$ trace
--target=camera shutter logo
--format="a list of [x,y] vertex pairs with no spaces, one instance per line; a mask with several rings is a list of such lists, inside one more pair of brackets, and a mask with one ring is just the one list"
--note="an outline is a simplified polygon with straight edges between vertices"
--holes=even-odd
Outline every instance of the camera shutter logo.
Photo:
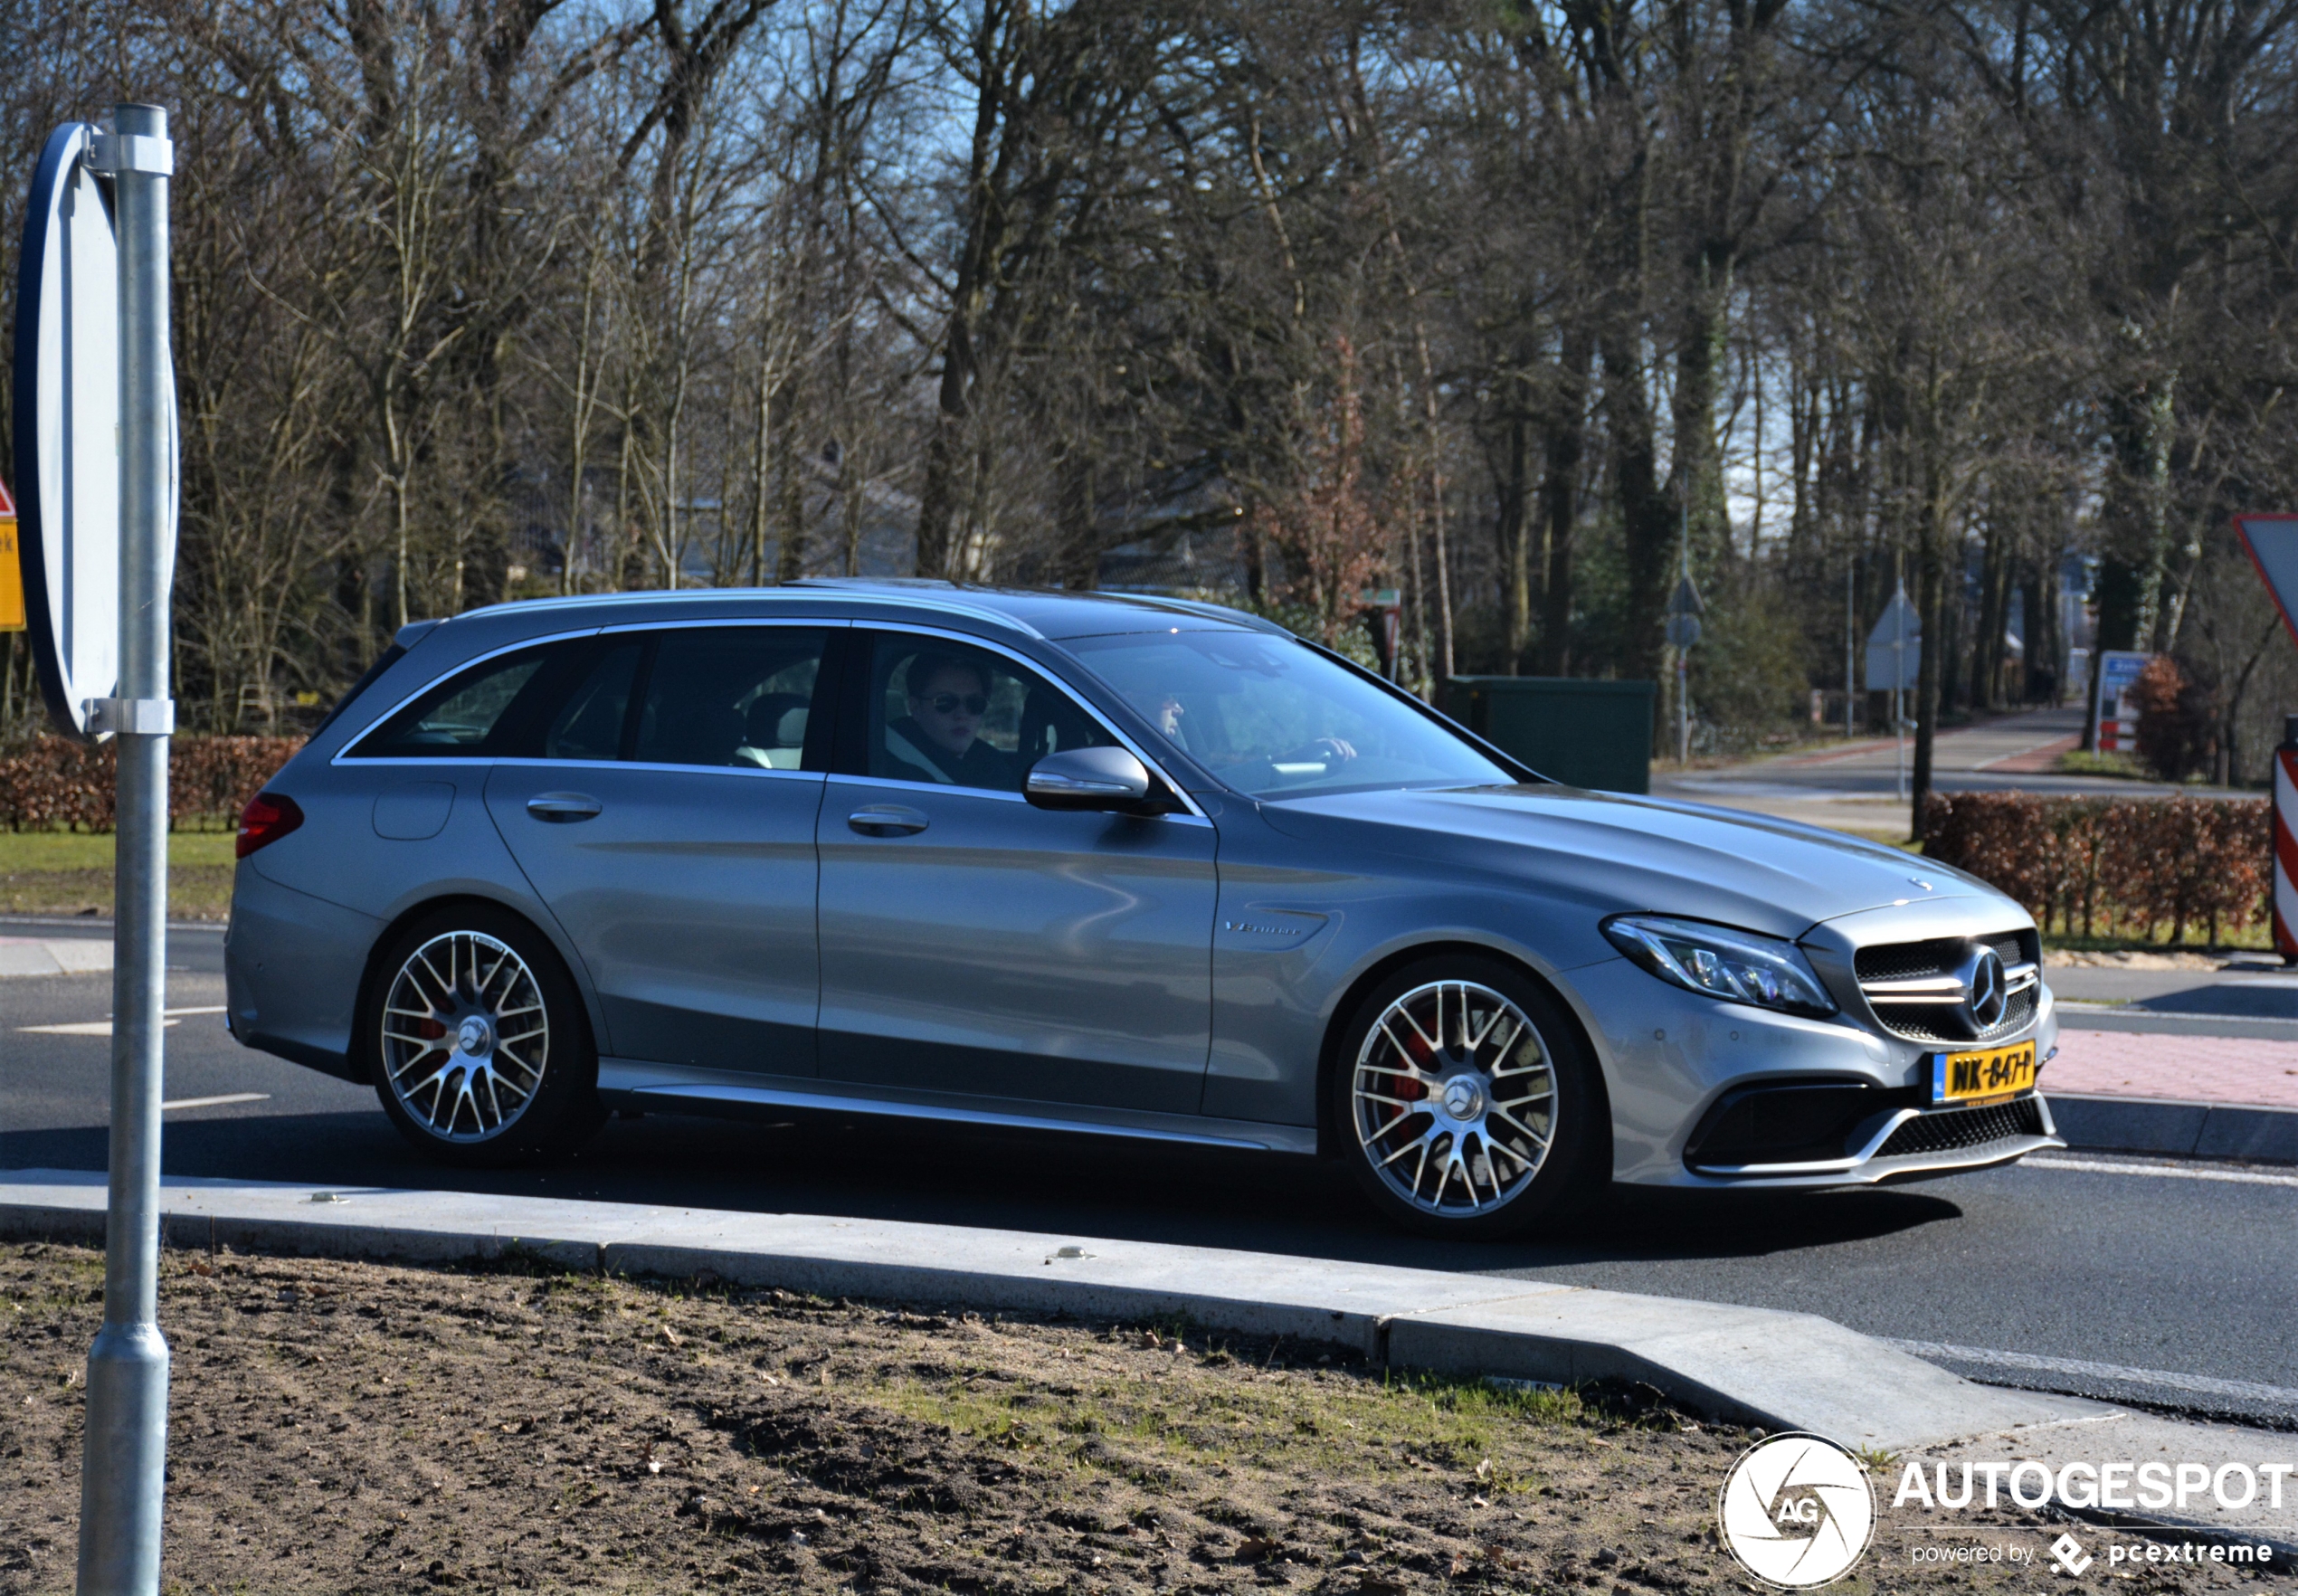
[[1854,1456],[1832,1441],[1815,1435],[1790,1433],[1767,1438],[1741,1455],[1727,1477],[1718,1503],[1721,1536],[1741,1565],[1762,1582],[1785,1589],[1808,1589],[1830,1583],[1848,1572],[1865,1552],[1874,1529],[1875,1503],[1866,1469]]

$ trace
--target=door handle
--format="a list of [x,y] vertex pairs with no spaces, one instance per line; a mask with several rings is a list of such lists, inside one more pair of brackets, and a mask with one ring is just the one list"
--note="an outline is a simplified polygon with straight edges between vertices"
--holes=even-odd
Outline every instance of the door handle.
[[849,828],[863,835],[882,837],[909,835],[924,831],[930,823],[927,816],[913,809],[897,805],[867,805],[849,816]]
[[578,793],[555,792],[539,794],[528,800],[526,806],[529,813],[545,822],[565,823],[590,820],[602,812],[602,805],[598,800]]

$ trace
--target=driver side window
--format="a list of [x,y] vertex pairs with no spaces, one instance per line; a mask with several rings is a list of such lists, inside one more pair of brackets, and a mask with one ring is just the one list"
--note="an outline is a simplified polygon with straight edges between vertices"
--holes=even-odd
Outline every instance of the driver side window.
[[1079,747],[1112,746],[1114,739],[1061,689],[1000,654],[953,641],[911,634],[884,634],[870,645],[868,693],[867,772],[875,778],[1020,793],[1030,766],[1049,753]]

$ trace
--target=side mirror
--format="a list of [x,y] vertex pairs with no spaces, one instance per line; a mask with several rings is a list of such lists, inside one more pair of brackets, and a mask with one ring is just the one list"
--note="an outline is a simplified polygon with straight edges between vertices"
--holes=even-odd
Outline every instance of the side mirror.
[[1148,770],[1134,754],[1116,746],[1069,749],[1044,756],[1030,769],[1024,792],[1030,804],[1049,810],[1126,812],[1139,814],[1160,812],[1165,806],[1152,798],[1153,782]]

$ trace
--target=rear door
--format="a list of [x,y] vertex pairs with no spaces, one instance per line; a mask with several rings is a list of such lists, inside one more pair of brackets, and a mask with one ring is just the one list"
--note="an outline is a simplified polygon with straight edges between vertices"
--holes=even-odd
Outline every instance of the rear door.
[[608,1031],[600,1050],[622,1059],[784,1076],[813,1075],[819,982],[815,917],[819,878],[813,833],[823,789],[822,761],[805,758],[810,736],[826,736],[813,708],[833,627],[758,622],[606,633],[599,639],[585,674],[518,757],[499,759],[487,786],[487,806],[519,865],[585,961]]
[[821,815],[823,1077],[897,1088],[1175,1112],[1195,1112],[1201,1094],[1211,1031],[1211,944],[1216,900],[1215,831],[1197,815],[1144,818],[1037,810],[1021,793],[1029,765],[1049,751],[1116,741],[1095,716],[1043,675],[1003,652],[930,633],[854,632],[840,751]]

